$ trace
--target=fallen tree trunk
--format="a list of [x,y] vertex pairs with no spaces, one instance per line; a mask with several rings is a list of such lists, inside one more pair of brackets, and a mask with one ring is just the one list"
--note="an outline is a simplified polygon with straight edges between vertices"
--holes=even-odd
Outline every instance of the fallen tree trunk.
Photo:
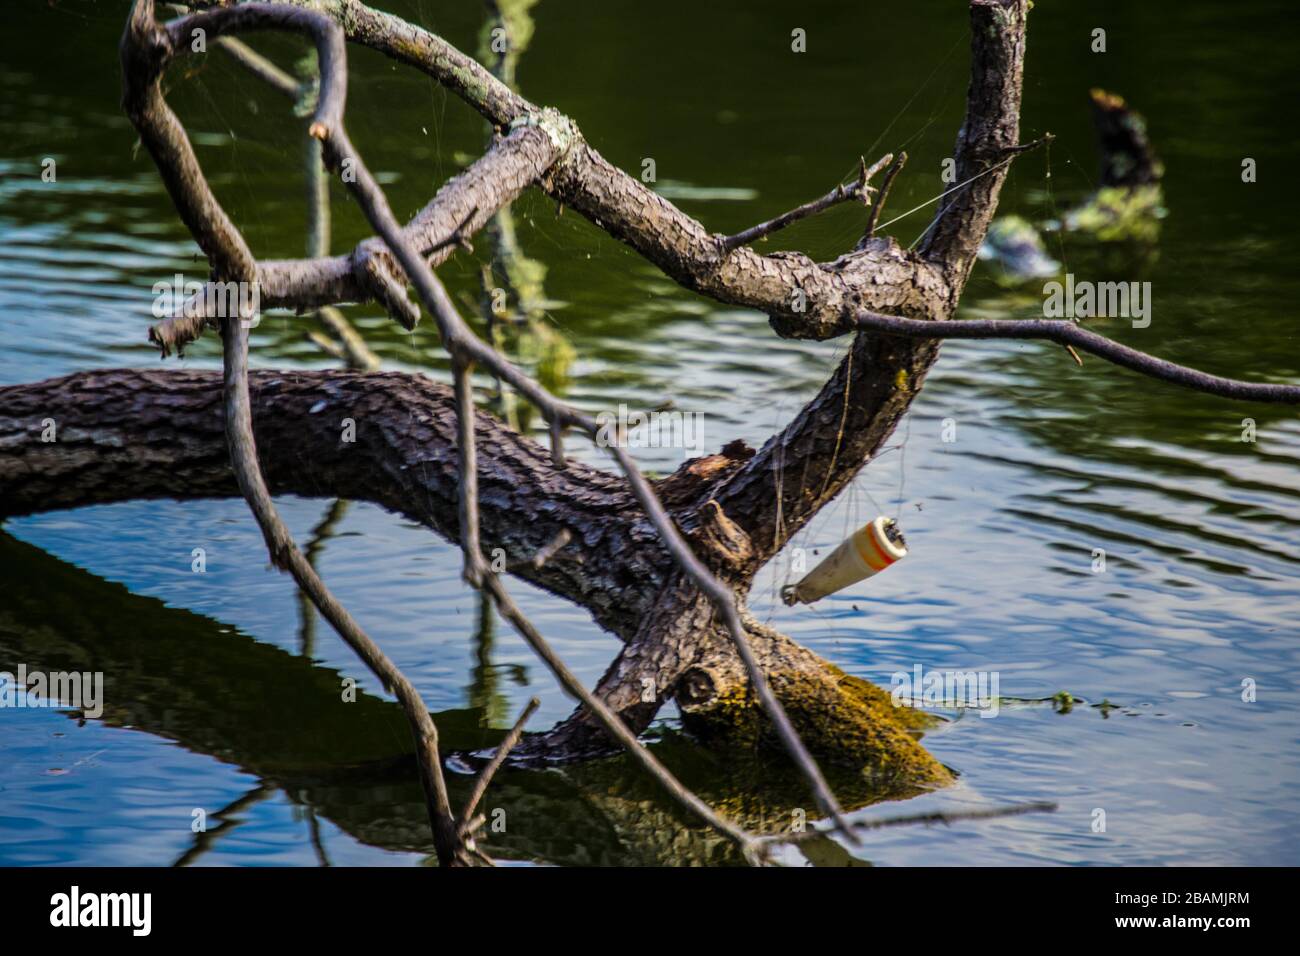
[[[676,697],[689,724],[714,741],[752,745],[766,741],[767,727],[756,706],[743,668],[706,599],[684,581],[621,478],[571,460],[558,468],[549,451],[480,412],[474,428],[479,449],[480,512],[484,549],[502,548],[515,575],[582,606],[627,645],[598,690],[634,730],[643,730],[668,697]],[[134,499],[238,497],[224,436],[219,372],[114,369],[85,372],[33,384],[0,388],[0,518]],[[269,486],[274,493],[371,500],[457,542],[458,470],[453,390],[421,376],[397,373],[263,371],[250,374],[255,436]],[[924,719],[918,711],[894,708],[885,692],[845,673],[779,633],[747,619],[746,629],[777,694],[814,751],[834,765],[866,771],[875,784],[891,788],[946,781],[949,774],[915,742]],[[740,465],[740,459],[720,455],[692,461],[658,485],[677,516],[685,518],[697,494]],[[554,760],[607,752],[611,746],[601,730],[577,716],[554,734],[521,747],[523,755]],[[527,560],[566,530],[572,540],[538,567]],[[645,678],[656,691],[647,701]]]
[[[515,573],[584,607],[626,644],[597,687],[597,696],[634,731],[643,730],[667,699],[676,698],[688,722],[714,741],[762,742],[774,726],[761,715],[754,674],[764,674],[792,729],[824,759],[902,786],[943,784],[950,774],[916,743],[922,717],[745,615],[743,602],[756,571],[848,484],[894,430],[938,353],[937,342],[862,333],[819,394],[757,454],[741,447],[689,463],[654,489],[694,554],[687,561],[632,484],[572,462],[558,466],[544,450],[482,415],[475,416],[478,515],[483,545],[524,561],[566,531],[574,540],[540,565],[526,564]],[[971,5],[973,70],[966,115],[954,155],[964,184],[942,207],[921,253],[904,252],[891,238],[870,239],[831,264],[784,252],[766,257],[718,237],[600,157],[566,117],[538,109],[438,38],[354,2],[328,8],[351,38],[417,64],[466,99],[506,135],[472,171],[450,184],[401,235],[385,236],[393,258],[364,243],[364,260],[311,260],[280,269],[311,279],[294,294],[312,306],[369,292],[382,297],[404,324],[412,319],[392,262],[397,258],[439,321],[445,344],[460,362],[476,347],[416,257],[472,228],[531,178],[694,290],[766,311],[780,335],[820,338],[852,331],[856,313],[877,307],[932,320],[950,319],[989,221],[1016,141],[1027,7],[1023,0],[974,0]],[[114,371],[2,390],[0,485],[8,514],[130,497],[233,494],[216,376]],[[254,436],[270,490],[371,499],[459,541],[466,522],[462,481],[469,478],[456,432],[457,406],[447,389],[410,376],[259,372],[250,378]],[[158,63],[186,49],[137,7],[123,55],[128,79],[127,109],[157,161],[170,192],[219,278],[264,278],[272,264],[258,262],[215,200],[156,84]],[[608,748],[608,738],[584,707],[551,734],[520,749],[531,756],[575,755]],[[323,100],[313,125],[330,150],[351,151],[329,138],[341,130],[342,78],[322,60]],[[296,17],[279,6],[214,13],[213,31],[260,18],[322,30],[316,14]],[[38,422],[56,420],[59,441],[40,442]],[[368,186],[358,196],[373,218],[381,198]],[[477,578],[478,547],[466,547],[467,574]],[[356,442],[342,441],[345,418],[356,426]],[[859,193],[866,197],[869,177],[864,160]],[[327,60],[341,63],[342,52],[326,45]]]
[[[226,315],[226,397],[214,373],[106,370],[0,390],[0,516],[134,498],[195,498],[244,493],[278,562],[294,550],[261,483],[273,492],[367,499],[420,522],[463,546],[466,582],[482,588],[583,706],[559,727],[517,749],[527,759],[570,758],[609,750],[611,733],[686,806],[750,852],[756,843],[682,789],[628,732],[643,730],[670,697],[699,736],[729,747],[754,747],[779,736],[828,816],[838,818],[837,804],[804,749],[900,792],[944,784],[951,775],[916,743],[927,719],[749,617],[743,603],[756,573],[878,454],[920,389],[953,317],[1012,159],[1033,145],[1018,142],[1027,6],[1026,0],[971,0],[972,71],[965,118],[953,153],[959,183],[941,194],[939,210],[915,253],[873,233],[878,209],[857,249],[825,264],[795,253],[756,254],[742,241],[844,197],[868,198],[871,173],[864,159],[859,183],[732,238],[717,235],[602,159],[569,119],[528,102],[438,37],[351,0],[229,5],[164,27],[154,21],[149,0],[137,0],[123,45],[127,110],[218,280],[266,284],[270,303],[301,308],[374,296],[407,327],[419,316],[405,289],[409,280],[436,321],[455,370],[456,390],[411,375],[301,372],[252,372],[245,402],[246,339]],[[532,181],[632,247],[681,284],[723,301],[763,310],[780,336],[821,339],[856,332],[845,358],[819,392],[757,453],[737,442],[648,487],[620,445],[612,449],[623,477],[564,460],[558,438],[567,427],[596,438],[594,418],[547,393],[468,329],[431,269]],[[161,71],[172,58],[187,55],[184,30],[195,21],[220,34],[263,27],[306,33],[317,42],[323,90],[309,131],[332,170],[350,162],[361,179],[345,180],[378,235],[346,257],[260,262],[212,195],[185,134],[161,95]],[[344,34],[428,72],[480,111],[502,135],[485,157],[448,186],[403,230],[342,126],[346,78]],[[498,548],[514,573],[585,608],[626,645],[591,694],[567,671],[513,605],[486,560]],[[556,446],[548,451],[474,409],[468,371],[474,363],[518,391],[550,421]],[[1170,366],[1070,327],[1070,340],[1131,368],[1228,396],[1300,401],[1295,386],[1237,383]],[[967,325],[966,333],[1062,338],[1064,331],[1035,322]],[[213,316],[167,322],[153,336],[167,350],[194,339]]]
[[[0,517],[141,498],[187,499],[238,496],[222,429],[221,376],[218,372],[113,369],[79,373],[34,384],[0,389]],[[256,371],[250,375],[256,438],[270,487],[276,493],[373,501],[458,542],[458,475],[453,391],[418,374]],[[667,560],[620,478],[573,462],[558,469],[547,450],[479,412],[475,430],[483,455],[480,472],[484,545],[503,549],[511,563],[527,559],[566,528],[576,541],[539,568],[524,566],[517,572],[532,583],[590,609],[598,624],[623,637],[633,632],[662,581]],[[46,418],[55,422],[54,441],[42,441]]]

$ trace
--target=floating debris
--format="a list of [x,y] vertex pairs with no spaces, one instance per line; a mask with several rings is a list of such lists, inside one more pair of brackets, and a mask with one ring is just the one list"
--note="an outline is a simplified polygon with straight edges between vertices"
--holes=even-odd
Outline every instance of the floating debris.
[[1047,278],[1057,275],[1061,264],[1048,255],[1044,242],[1035,226],[1023,217],[1011,215],[996,220],[990,227],[978,254],[981,260],[994,263],[998,266],[997,275],[1000,282],[1015,284],[1037,278]]

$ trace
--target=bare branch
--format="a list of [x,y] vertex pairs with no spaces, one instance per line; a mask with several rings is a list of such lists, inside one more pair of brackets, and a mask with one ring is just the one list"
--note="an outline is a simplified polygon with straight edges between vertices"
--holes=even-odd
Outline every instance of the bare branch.
[[[304,164],[308,222],[307,255],[312,258],[328,256],[331,228],[330,202],[327,176],[319,142],[309,136],[304,136]],[[377,355],[370,349],[361,335],[340,311],[332,306],[322,306],[316,314],[319,322],[332,337],[326,337],[326,344],[313,337],[321,347],[342,359],[348,367],[364,371],[376,370],[381,363]]]
[[424,254],[430,256],[450,246],[456,246],[471,254],[474,250],[469,240],[469,226],[478,211],[477,207],[473,207],[465,217],[448,236],[434,243]]
[[[435,268],[489,221],[496,210],[512,201],[555,162],[561,151],[547,131],[535,126],[523,126],[498,141],[485,155],[444,185],[433,198],[405,227],[404,232]],[[405,327],[412,328],[419,321],[419,307],[407,298],[405,275],[379,238],[365,239],[348,255],[259,262],[260,303],[263,309],[290,308],[301,311],[338,303],[377,301]],[[198,296],[186,303],[180,315],[150,328],[150,339],[166,354],[178,351],[201,335],[210,320],[204,311],[204,298]]]
[[465,835],[471,832],[476,810],[491,783],[493,778],[523,734],[524,728],[528,720],[540,705],[539,700],[535,697],[530,700],[509,732],[495,751],[490,761],[480,772],[475,781],[474,787],[463,808],[460,820],[460,833]]
[[814,215],[841,203],[856,199],[869,204],[870,179],[893,160],[893,154],[887,154],[869,168],[862,160],[859,178],[849,186],[840,184],[820,198],[806,203],[768,221],[756,225],[734,235],[723,238],[719,244],[724,255],[739,247],[751,243],[804,218]]
[[123,107],[153,159],[180,216],[207,257],[214,273],[222,278],[250,282],[256,278],[257,265],[248,246],[210,190],[183,128],[162,97],[160,78],[162,69],[175,52],[176,40],[153,19],[152,1],[137,0],[131,11],[120,48],[124,80]]
[[885,205],[889,192],[894,180],[901,171],[908,158],[906,152],[900,152],[886,170],[876,201],[872,205],[864,232],[864,240],[874,237],[877,226]]
[[346,318],[340,310],[331,306],[324,306],[317,313],[319,321],[333,335],[333,340],[325,339],[335,350],[325,349],[342,360],[347,367],[361,371],[371,371],[380,367],[381,361],[369,347],[360,333]]
[[566,460],[564,453],[564,424],[556,419],[549,423],[549,433],[551,446],[552,458],[557,467],[564,468]]
[[562,528],[558,534],[542,548],[537,551],[526,563],[535,569],[541,569],[551,557],[569,544],[572,539],[572,535],[568,528]]
[[1229,399],[1300,405],[1300,385],[1253,383],[1213,375],[1161,359],[1106,338],[1067,320],[1034,319],[1030,320],[966,320],[940,323],[864,312],[855,317],[855,322],[861,329],[915,338],[1014,339],[1043,339],[1078,348],[1118,365],[1150,377]]
[[[1005,818],[1035,813],[1053,813],[1059,808],[1055,802],[1039,801],[1029,803],[964,811],[939,811],[856,821],[850,824],[854,831],[863,833],[875,830],[902,826],[942,824],[946,826],[963,821]],[[778,846],[805,842],[826,835],[821,831],[814,828],[801,831],[760,837],[758,852],[761,858],[765,858]]]
[[1030,142],[1003,148],[1001,151],[1001,156],[1016,155],[1035,150],[1049,144],[1055,140],[1055,134],[1048,132],[1041,137]]
[[217,42],[217,46],[229,55],[250,73],[262,80],[292,101],[296,101],[302,92],[304,84],[283,70],[270,60],[259,53],[237,38],[231,37],[220,37]]
[[[374,674],[395,693],[411,724],[437,853],[443,865],[462,865],[467,862],[450,806],[439,757],[437,729],[417,690],[338,602],[297,547],[274,506],[260,468],[253,433],[247,371],[248,348],[245,316],[237,315],[223,318],[224,413],[227,443],[235,477],[261,529],[274,565],[289,571],[300,588]],[[130,117],[162,168],[167,160],[179,163],[174,171],[162,170],[179,211],[214,216],[215,226],[204,232],[219,275],[240,281],[253,281],[257,268],[239,232],[231,225],[207,185],[182,127],[161,96],[159,78],[177,38],[187,35],[188,20],[174,21],[171,32],[160,29],[153,17],[153,0],[136,0],[121,44],[126,102],[135,104]],[[251,5],[231,11],[211,32],[256,21],[309,31],[318,18],[295,11]],[[328,42],[338,31],[322,31],[319,45],[324,79],[318,112],[327,116],[342,109],[342,92],[331,68],[338,53]]]
[[475,436],[475,422],[470,363],[453,352],[453,378],[457,412],[459,468],[459,520],[462,549],[464,556],[463,578],[472,586],[478,589],[487,570],[482,554],[479,536],[478,491]]

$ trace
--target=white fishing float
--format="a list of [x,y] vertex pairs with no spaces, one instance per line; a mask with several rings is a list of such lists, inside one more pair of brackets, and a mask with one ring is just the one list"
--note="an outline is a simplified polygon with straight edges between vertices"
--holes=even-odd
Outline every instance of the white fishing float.
[[894,520],[881,516],[856,531],[796,584],[782,588],[782,599],[788,605],[799,603],[810,604],[826,596],[879,573],[907,555],[906,543]]

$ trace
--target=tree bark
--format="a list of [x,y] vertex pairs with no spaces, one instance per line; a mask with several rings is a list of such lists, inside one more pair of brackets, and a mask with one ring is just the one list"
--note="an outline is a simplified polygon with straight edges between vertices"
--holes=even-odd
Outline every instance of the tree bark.
[[[763,256],[744,246],[724,253],[723,239],[635,178],[610,163],[583,136],[572,119],[532,103],[483,66],[437,36],[394,15],[365,6],[357,0],[280,0],[286,6],[320,10],[339,22],[350,42],[359,43],[429,74],[504,133],[521,124],[546,129],[558,151],[536,182],[542,189],[645,257],[682,285],[727,303],[757,309],[772,317],[773,327],[781,336],[823,339],[852,332],[851,315],[859,309],[916,314],[943,280],[943,273],[922,257],[884,257],[852,251],[830,263],[819,263],[800,253],[782,251]],[[326,304],[355,289],[331,288],[299,260],[292,267],[301,281],[296,291],[311,298],[312,305]],[[1021,8],[1019,18],[991,24],[995,30],[1023,29],[1023,0],[972,0],[972,17],[977,8]],[[192,0],[191,6],[201,9],[221,5],[217,0]],[[973,45],[988,43],[986,36],[974,35]],[[283,277],[269,276],[272,288]],[[981,27],[989,27],[989,17],[982,16]],[[795,308],[796,292],[804,301]]]
[[[634,730],[644,730],[667,698],[676,697],[688,723],[716,743],[767,744],[769,732],[732,644],[707,599],[685,580],[620,478],[571,460],[557,468],[548,450],[479,412],[474,425],[479,454],[480,516],[485,549],[503,548],[514,574],[588,609],[597,623],[627,643],[597,690]],[[190,499],[239,496],[224,439],[220,373],[118,369],[84,372],[33,384],[0,388],[0,518],[133,499]],[[453,390],[417,375],[341,371],[255,372],[249,376],[256,440],[269,486],[274,493],[370,500],[456,541],[459,479]],[[791,719],[816,753],[836,765],[865,771],[873,784],[890,788],[945,781],[949,775],[915,741],[924,724],[919,712],[893,707],[886,693],[845,673],[770,628],[746,620],[746,631]],[[575,716],[550,736],[527,738],[518,750],[522,758],[566,759],[610,751],[608,740],[585,716]],[[684,518],[707,483],[740,466],[739,451],[693,460],[657,486],[676,518]],[[573,539],[538,568],[528,560],[566,529]],[[695,543],[717,564],[727,539],[696,534]],[[349,418],[355,427],[355,442],[343,441]]]
[[[731,249],[689,216],[604,160],[567,118],[530,104],[477,64],[429,33],[350,0],[316,3],[341,24],[349,37],[426,70],[463,97],[506,135],[483,160],[445,188],[401,236],[420,253],[476,228],[531,180],[636,250],[683,285],[729,303],[763,310],[780,335],[821,339],[854,331],[856,316],[875,309],[938,322],[951,317],[993,212],[1017,137],[1026,0],[972,0],[972,83],[955,155],[960,185],[946,197],[919,253],[904,251],[891,238],[873,238],[829,264],[795,253],[758,254],[743,246]],[[769,735],[746,671],[712,602],[680,568],[622,479],[572,462],[558,468],[548,452],[480,413],[476,418],[483,545],[503,548],[520,576],[587,609],[627,645],[600,682],[599,695],[635,729],[644,729],[666,699],[675,696],[688,723],[706,737],[754,745]],[[108,370],[0,390],[0,515],[134,498],[186,498],[237,494],[223,440],[219,377],[210,373]],[[938,353],[937,341],[860,332],[840,367],[807,406],[757,453],[738,444],[685,465],[655,489],[699,558],[742,599],[758,570],[875,456],[913,400]],[[455,406],[450,390],[413,375],[260,371],[250,377],[255,439],[273,492],[373,500],[458,541],[459,474]],[[916,743],[923,718],[742,613],[744,632],[794,726],[820,757],[893,785],[935,785],[950,774]],[[401,273],[372,240],[347,257],[258,264],[223,212],[202,207],[201,172],[176,135],[143,136],[186,223],[222,278],[260,279],[271,303],[310,307],[374,294],[404,323],[413,321]],[[604,741],[582,711],[528,749],[531,755],[584,752]],[[129,92],[123,106],[147,130],[173,120],[155,81]],[[526,561],[563,531],[574,540],[538,568]],[[131,57],[163,56],[166,51],[139,42]],[[129,74],[152,75],[153,61],[124,64]],[[173,346],[202,329],[172,325]],[[57,441],[42,441],[44,419],[56,421]],[[355,441],[343,441],[346,418],[355,425]]]
[[[746,594],[755,573],[848,484],[885,443],[912,402],[939,353],[939,342],[860,332],[836,372],[787,427],[738,468],[721,469],[673,513],[698,546],[707,543],[711,569]],[[837,262],[869,262],[880,275],[916,277],[895,307],[903,315],[935,321],[950,320],[996,206],[1012,147],[1017,145],[1026,9],[1024,0],[976,0],[971,4],[973,68],[966,115],[955,150],[959,184],[938,214],[919,253],[904,252],[891,238],[865,240],[861,249]],[[771,680],[797,727],[832,761],[860,762],[887,776],[895,770],[931,782],[947,779],[947,772],[931,758],[919,759],[899,739],[918,729],[913,713],[879,700],[880,690],[848,678],[826,661],[803,658],[786,637],[751,624],[746,629],[778,668]],[[604,698],[625,703],[624,719],[644,722],[655,709],[635,699],[638,688],[652,675],[676,696],[688,721],[717,734],[723,727],[742,735],[753,710],[743,672],[704,616],[691,614],[696,600],[690,595],[645,625],[605,675],[599,689]],[[857,312],[837,303],[828,320],[773,314],[773,325],[791,335],[835,334]],[[579,712],[559,732],[568,734],[588,723]],[[829,738],[837,740],[830,754],[824,748]]]
[[[238,496],[224,438],[219,372],[115,369],[83,372],[34,384],[0,388],[0,518],[133,499],[186,499]],[[416,374],[336,371],[250,373],[255,439],[273,493],[372,501],[458,542],[458,470],[453,390]],[[620,477],[572,461],[558,469],[548,451],[480,411],[475,420],[480,451],[481,516],[485,548],[502,548],[511,564],[525,562],[566,528],[574,540],[539,568],[520,566],[518,576],[590,610],[598,624],[625,639],[635,631],[671,563]],[[46,420],[54,421],[55,442],[42,441]],[[343,441],[349,418],[355,426],[355,442]]]
[[[517,129],[494,144],[483,157],[448,182],[404,228],[405,235],[426,255],[432,267],[442,264],[457,250],[457,240],[466,241],[548,169],[561,151],[549,132],[535,126]],[[256,266],[261,309],[288,308],[300,311],[332,305],[377,300],[407,327],[415,326],[421,310],[406,294],[408,279],[382,241],[372,236],[358,244],[350,254],[300,259],[258,261]],[[201,299],[187,304],[184,315],[152,327],[149,338],[166,354],[179,351],[199,336],[212,319],[203,312]]]

